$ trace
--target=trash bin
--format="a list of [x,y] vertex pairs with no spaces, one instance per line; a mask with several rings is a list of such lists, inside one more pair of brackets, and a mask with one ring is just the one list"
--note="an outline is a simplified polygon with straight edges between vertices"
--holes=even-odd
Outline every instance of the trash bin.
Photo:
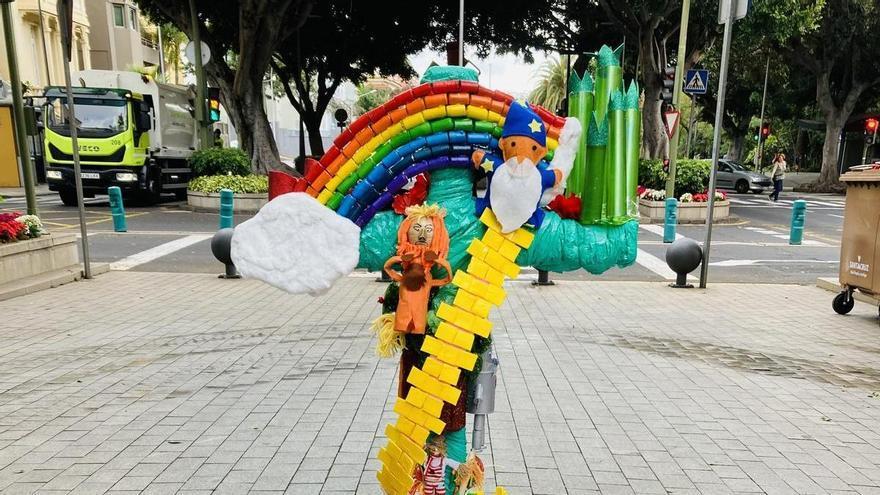
[[841,250],[839,278],[843,291],[834,298],[833,309],[840,314],[847,314],[853,309],[854,303],[853,293],[856,290],[880,301],[880,275],[876,274],[880,261],[880,184],[880,166],[866,165],[852,168],[839,179],[847,185],[847,192]]

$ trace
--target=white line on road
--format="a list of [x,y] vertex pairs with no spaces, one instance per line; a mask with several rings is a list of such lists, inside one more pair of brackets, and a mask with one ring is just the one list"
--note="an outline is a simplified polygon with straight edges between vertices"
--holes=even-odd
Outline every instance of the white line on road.
[[[665,262],[641,249],[637,249],[637,254],[636,263],[661,277],[666,280],[675,280],[677,276],[675,272],[671,269],[668,266]],[[695,279],[691,276],[688,276],[689,279]]]
[[110,265],[111,270],[128,270],[134,267],[157,259],[194,244],[205,240],[211,238],[211,235],[200,234],[198,235],[191,235],[165,243],[144,251],[129,256]]
[[[664,227],[658,225],[646,224],[642,224],[638,226],[644,230],[657,235],[664,238]],[[676,232],[675,237],[676,240],[683,238],[684,236]]]
[[839,264],[839,260],[760,260],[733,259],[731,260],[727,260],[715,262],[711,262],[709,266],[728,267],[734,267],[776,263],[795,264]]
[[829,213],[828,215],[832,217],[841,218],[839,219],[844,219],[845,217],[843,215],[831,214]]

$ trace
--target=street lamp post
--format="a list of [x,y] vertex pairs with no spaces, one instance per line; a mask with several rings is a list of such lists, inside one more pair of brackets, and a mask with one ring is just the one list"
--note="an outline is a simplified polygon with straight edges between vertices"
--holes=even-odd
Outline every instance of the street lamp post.
[[36,197],[34,187],[34,176],[29,148],[27,142],[22,87],[19,73],[10,2],[14,0],[0,0],[0,9],[3,25],[13,98],[13,114],[15,126],[15,136],[24,182],[28,214],[37,215]]

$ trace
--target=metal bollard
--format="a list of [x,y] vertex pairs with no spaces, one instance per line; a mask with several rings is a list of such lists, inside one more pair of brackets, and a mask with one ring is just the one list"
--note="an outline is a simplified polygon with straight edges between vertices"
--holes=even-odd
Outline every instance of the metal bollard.
[[127,227],[124,206],[122,198],[121,189],[117,186],[110,186],[108,190],[109,199],[112,218],[115,232],[127,232]]
[[233,192],[229,189],[222,189],[220,192],[220,210],[219,229],[229,228],[233,228]]
[[664,232],[663,241],[665,243],[670,243],[675,242],[677,225],[677,213],[678,201],[674,198],[667,198],[665,208]]
[[231,258],[231,244],[234,233],[234,229],[230,228],[225,228],[217,231],[212,238],[211,243],[211,250],[217,260],[225,264],[225,273],[218,276],[218,278],[233,279],[241,278],[234,265]]
[[805,225],[806,205],[806,201],[802,200],[797,200],[793,203],[789,245],[801,245],[802,243]]
[[469,383],[468,402],[466,412],[474,415],[474,419],[471,446],[473,450],[481,451],[485,445],[485,439],[487,416],[494,411],[495,395],[497,380],[497,371],[499,360],[493,346],[482,354],[482,368],[477,377]]
[[532,282],[532,286],[552,286],[556,284],[549,278],[549,272],[544,270],[538,269],[538,279]]

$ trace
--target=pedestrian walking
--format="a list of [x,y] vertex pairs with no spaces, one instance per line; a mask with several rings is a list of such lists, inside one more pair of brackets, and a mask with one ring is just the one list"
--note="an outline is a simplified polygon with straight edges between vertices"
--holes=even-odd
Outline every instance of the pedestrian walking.
[[785,173],[787,169],[786,156],[782,153],[778,153],[774,157],[771,167],[770,175],[773,181],[774,190],[769,196],[769,200],[776,202],[778,199],[783,187],[783,182],[785,178]]

